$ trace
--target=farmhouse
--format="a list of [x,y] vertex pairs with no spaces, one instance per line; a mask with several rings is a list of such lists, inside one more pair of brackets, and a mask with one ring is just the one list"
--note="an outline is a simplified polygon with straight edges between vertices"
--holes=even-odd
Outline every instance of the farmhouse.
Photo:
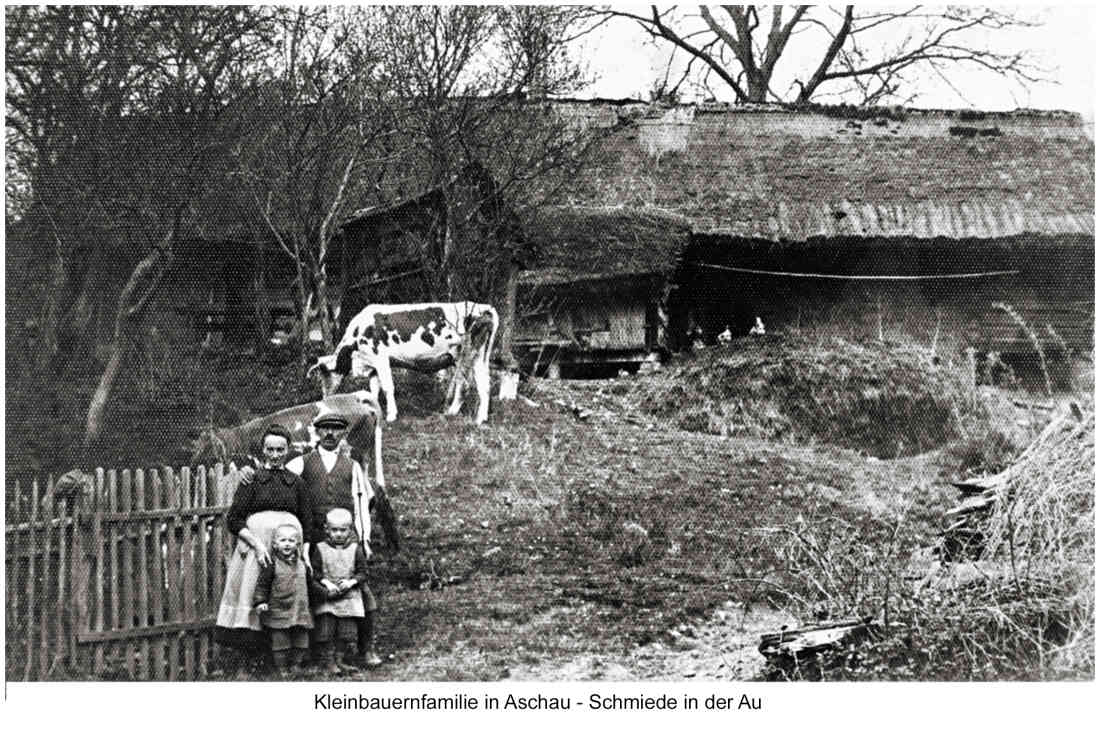
[[[667,284],[668,348],[680,349],[689,330],[698,328],[708,342],[725,329],[744,336],[759,316],[770,330],[826,325],[851,337],[906,337],[929,343],[1012,353],[1031,350],[1031,339],[1015,317],[1022,318],[1047,349],[1089,351],[1092,347],[1094,260],[1093,139],[1080,117],[1071,113],[1024,111],[1005,113],[847,108],[794,109],[772,106],[601,104],[573,102],[559,108],[575,124],[612,128],[592,163],[563,195],[562,221],[539,236],[551,240],[547,267],[523,276],[547,304],[567,304],[572,314],[607,311],[628,284],[672,272]],[[608,325],[585,316],[580,336],[548,334],[540,346],[524,332],[522,350],[553,349],[569,339],[574,362],[587,350],[582,339]],[[610,325],[633,331],[635,345],[653,345],[647,337],[660,332],[649,322],[610,319]],[[577,297],[585,275],[601,275],[606,270],[619,279],[591,289],[587,302]],[[653,222],[677,223],[664,239],[654,236]],[[650,280],[646,293],[658,295],[662,287]],[[573,259],[565,269],[559,264],[563,252]]]
[[[691,333],[711,343],[723,332],[744,336],[759,318],[769,331],[823,327],[851,338],[907,338],[940,350],[970,347],[1008,354],[1030,352],[1035,339],[1048,349],[1082,353],[1092,350],[1094,262],[1093,140],[1090,128],[1072,113],[1028,111],[1005,113],[858,108],[648,104],[634,101],[560,101],[554,104],[565,125],[588,127],[602,132],[585,168],[521,224],[498,200],[489,168],[470,165],[442,187],[394,194],[390,203],[361,208],[342,224],[331,283],[345,320],[368,303],[475,297],[503,303],[507,285],[515,289],[514,333],[504,304],[501,340],[527,372],[594,377],[643,365],[687,346]],[[293,319],[293,269],[263,226],[240,219],[206,227],[207,239],[184,242],[154,322],[183,339],[251,341],[279,322]],[[496,283],[508,269],[484,268],[488,257],[510,261],[511,285]],[[112,317],[108,309],[95,323],[103,344],[108,339]],[[448,283],[433,283],[446,259],[455,275]]]

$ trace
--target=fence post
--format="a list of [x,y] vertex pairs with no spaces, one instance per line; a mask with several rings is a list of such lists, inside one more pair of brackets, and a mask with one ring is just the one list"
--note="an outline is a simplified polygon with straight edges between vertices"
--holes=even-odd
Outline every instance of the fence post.
[[[19,541],[20,532],[15,531],[6,538],[5,560],[6,570],[6,621],[18,626],[20,621],[19,602],[23,593],[23,585],[20,574],[25,575],[25,569],[20,565],[22,552],[27,546]],[[14,497],[13,510],[13,521],[17,524],[23,522],[23,508],[20,501],[21,491],[19,479],[15,479],[13,493]]]
[[[196,560],[193,548],[194,538],[192,530],[193,515],[186,518],[178,517],[180,524],[179,538],[181,561],[180,581],[181,585],[183,620],[189,622],[195,621],[195,574],[194,567]],[[185,680],[195,680],[195,648],[198,632],[193,630],[178,633],[178,639],[184,651],[183,656],[184,667],[183,674]],[[183,467],[179,470],[180,492],[180,509],[193,505],[191,471],[190,467]]]
[[[47,479],[45,492],[41,500],[42,514],[42,532],[45,539],[42,556],[42,576],[40,617],[39,626],[38,671],[38,680],[42,681],[46,680],[51,669],[50,636],[50,626],[57,627],[57,621],[53,614],[49,601],[50,583],[50,568],[54,528],[53,517],[53,478],[51,474]],[[38,537],[38,530],[32,528],[30,537]]]
[[[152,582],[150,603],[152,616],[150,624],[162,624],[165,620],[164,609],[165,563],[162,545],[162,524],[154,521],[152,529],[152,549],[153,559],[151,563]],[[154,681],[164,679],[165,659],[165,640],[163,635],[157,635],[150,638],[150,645],[154,652],[152,658],[153,672],[152,677]],[[151,504],[152,509],[163,509],[165,498],[163,484],[157,469],[149,469],[152,489]]]
[[[166,506],[175,511],[168,524],[167,545],[167,570],[166,593],[168,605],[167,612],[167,622],[181,621],[180,549],[178,539],[180,518],[179,513],[181,502],[181,490],[172,468],[167,466],[162,469],[163,482],[166,494]],[[167,680],[174,681],[178,679],[180,654],[180,633],[168,634],[168,665]]]
[[[95,631],[103,631],[105,624],[104,602],[105,589],[103,523],[103,517],[106,505],[106,475],[103,468],[95,468],[95,479],[93,533],[93,539],[95,547],[95,601],[94,624]],[[93,674],[99,676],[104,671],[104,645],[98,642],[94,645]]]
[[[150,583],[148,550],[149,542],[148,529],[151,523],[143,519],[137,526],[137,590],[137,620],[140,627],[150,626],[149,593]],[[139,468],[134,470],[133,482],[134,486],[134,509],[138,511],[147,510],[144,470]],[[137,677],[146,681],[150,679],[150,646],[148,637],[143,637],[140,648],[140,665]],[[153,561],[160,557],[154,554]]]
[[41,621],[36,612],[35,581],[36,577],[37,537],[34,532],[38,517],[39,495],[39,488],[38,479],[34,478],[32,482],[32,494],[30,502],[30,524],[27,537],[29,558],[27,572],[27,633],[23,681],[31,680],[35,660],[34,655],[34,624]]
[[[209,600],[210,574],[208,550],[209,542],[207,531],[207,517],[196,513],[194,520],[196,538],[195,543],[197,552],[196,599],[195,607],[199,618],[204,619],[209,615]],[[201,465],[196,469],[195,480],[195,506],[201,508],[211,506],[208,495],[207,476],[205,467]],[[206,629],[198,630],[198,674],[204,676],[208,674],[210,632]]]
[[70,618],[70,667],[73,674],[81,674],[85,663],[79,643],[79,636],[88,628],[88,613],[89,579],[92,571],[88,561],[91,553],[91,535],[84,534],[85,517],[93,502],[94,484],[84,484],[73,497],[71,504],[73,540],[70,550],[70,590],[74,599],[73,606],[69,608]]

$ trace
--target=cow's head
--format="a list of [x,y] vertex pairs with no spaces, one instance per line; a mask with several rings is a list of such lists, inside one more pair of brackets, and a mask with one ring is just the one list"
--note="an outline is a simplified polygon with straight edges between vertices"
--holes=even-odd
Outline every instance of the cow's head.
[[354,350],[354,346],[346,345],[339,348],[337,353],[332,355],[320,356],[314,364],[307,370],[307,378],[317,377],[320,381],[322,390],[322,396],[326,397],[336,393],[344,377],[351,372],[351,354]]

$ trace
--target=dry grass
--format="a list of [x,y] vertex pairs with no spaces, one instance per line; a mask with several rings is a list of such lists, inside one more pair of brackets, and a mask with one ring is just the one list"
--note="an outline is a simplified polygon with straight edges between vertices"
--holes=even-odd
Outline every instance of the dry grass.
[[888,536],[870,541],[846,519],[811,520],[784,532],[778,552],[790,577],[789,590],[807,592],[790,603],[801,618],[871,616],[888,624],[883,638],[861,648],[798,664],[795,669],[771,672],[774,678],[817,679],[1021,680],[1084,679],[1094,678],[1094,417],[1091,406],[1079,416],[1069,414],[1054,422],[1004,471],[1009,481],[1002,489],[986,531],[984,552],[978,561],[949,564],[937,562],[920,511],[921,500],[894,508],[895,521]]

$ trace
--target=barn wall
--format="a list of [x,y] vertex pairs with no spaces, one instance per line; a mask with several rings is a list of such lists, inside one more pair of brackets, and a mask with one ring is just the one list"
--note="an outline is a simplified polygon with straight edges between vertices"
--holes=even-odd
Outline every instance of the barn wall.
[[651,303],[655,298],[646,291],[625,288],[626,283],[618,285],[605,284],[603,289],[584,288],[578,285],[543,286],[536,290],[521,288],[519,299],[521,315],[514,340],[517,360],[528,367],[541,350],[542,361],[564,364],[602,364],[637,363],[653,349],[652,330],[647,335],[647,313],[653,313]]
[[[1031,351],[1030,340],[1007,311],[991,306],[995,303],[1007,304],[1030,325],[1042,342],[1056,348],[1063,342],[1081,354],[1093,349],[1093,249],[1091,237],[1059,240],[1026,238],[976,244],[956,242],[932,244],[889,242],[834,244],[783,248],[747,243],[731,250],[729,243],[714,243],[699,237],[685,259],[689,265],[676,277],[680,287],[670,300],[674,335],[683,336],[692,324],[699,324],[708,343],[728,325],[735,335],[745,335],[758,315],[769,330],[811,330],[855,338],[909,339],[946,349],[967,347],[1005,352]],[[793,273],[912,274],[1014,271],[1018,273],[963,280],[911,281],[838,281],[733,272],[713,267],[722,265]]]

